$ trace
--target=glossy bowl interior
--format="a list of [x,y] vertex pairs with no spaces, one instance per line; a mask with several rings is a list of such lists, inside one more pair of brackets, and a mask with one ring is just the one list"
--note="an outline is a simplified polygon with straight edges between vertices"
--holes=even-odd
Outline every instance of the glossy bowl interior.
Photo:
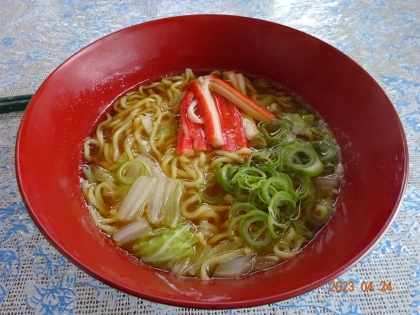
[[[19,130],[16,151],[16,168],[19,187],[28,211],[42,233],[59,251],[80,268],[105,283],[135,296],[172,305],[202,308],[232,308],[254,306],[291,298],[324,284],[338,276],[359,261],[381,237],[395,216],[406,185],[408,169],[407,146],[402,126],[393,106],[379,85],[355,62],[331,46],[302,32],[271,22],[241,17],[217,15],[197,15],[156,20],[127,28],[94,42],[71,57],[55,70],[39,88],[26,110]],[[275,268],[234,280],[198,281],[194,279],[178,277],[146,266],[117,248],[95,225],[90,217],[80,188],[78,169],[82,159],[82,143],[114,100],[124,92],[144,81],[183,71],[188,67],[197,70],[211,69],[236,70],[250,74],[264,76],[288,88],[305,99],[329,124],[341,148],[345,172],[344,183],[335,214],[327,225],[311,243],[294,258]]]

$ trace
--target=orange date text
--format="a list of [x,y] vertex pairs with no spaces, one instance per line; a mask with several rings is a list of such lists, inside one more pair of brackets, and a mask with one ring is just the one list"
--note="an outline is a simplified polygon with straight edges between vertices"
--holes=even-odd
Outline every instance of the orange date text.
[[[371,281],[362,281],[359,287],[362,292],[372,292],[376,289],[380,292],[389,292],[393,290],[392,283],[391,281],[381,281],[376,285]],[[355,283],[352,281],[329,281],[329,292],[333,292],[337,293],[344,292],[354,292],[356,287]]]

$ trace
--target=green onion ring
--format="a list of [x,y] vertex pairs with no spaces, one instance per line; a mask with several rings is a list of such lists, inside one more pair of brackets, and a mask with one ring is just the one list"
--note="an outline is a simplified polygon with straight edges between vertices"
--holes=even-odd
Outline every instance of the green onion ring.
[[264,122],[260,124],[260,127],[265,139],[270,143],[268,144],[274,145],[280,142],[288,135],[291,129],[291,125],[290,122],[282,119],[276,119],[278,120],[273,120]]
[[296,189],[296,193],[298,197],[302,204],[308,204],[314,200],[315,196],[315,188],[311,178],[300,173],[293,173],[292,176],[292,180]]
[[294,221],[283,223],[278,223],[273,217],[269,215],[268,218],[268,227],[271,235],[273,239],[277,239],[275,240],[282,238],[282,236],[284,236],[289,227],[291,222],[293,222]]
[[206,190],[212,189],[213,188],[217,185],[219,184],[216,179],[214,174],[210,174],[205,180],[198,188],[199,188],[198,192],[199,192],[200,199],[207,203],[212,204],[218,203],[219,202],[223,199],[226,194],[227,193],[223,190],[225,189],[220,189],[220,191],[217,195],[213,196],[206,193]]
[[228,232],[229,235],[234,235],[234,231],[236,226],[236,223],[240,220],[243,215],[249,212],[256,210],[258,210],[255,206],[249,203],[244,202],[240,202],[235,204],[230,208],[228,216],[229,219]]
[[248,158],[246,166],[251,167],[258,167],[261,165],[266,165],[271,166],[273,165],[273,161],[269,158],[269,149],[265,149],[261,151],[255,151],[251,152]]
[[[271,233],[264,231],[268,229],[268,216],[266,213],[259,210],[253,210],[242,216],[240,220],[239,229],[239,233],[243,241],[249,246],[255,248],[263,248],[267,246],[271,243],[272,239]],[[256,225],[256,223],[261,223],[257,225],[258,229],[254,231],[250,231],[251,226]],[[265,233],[263,238],[258,237]],[[257,238],[253,238],[253,236],[258,236]]]
[[228,194],[233,194],[234,188],[235,188],[231,183],[231,181],[236,172],[240,169],[239,166],[230,164],[226,164],[218,170],[216,174],[217,180],[222,186],[226,192],[230,193]]
[[255,206],[250,203],[243,202],[239,202],[230,207],[228,216],[230,220],[239,215],[245,214],[249,212],[257,209]]
[[317,175],[321,173],[324,169],[323,164],[319,158],[317,153],[311,145],[304,145],[300,146],[295,146],[289,150],[286,154],[285,162],[287,167],[292,170],[303,174],[312,177]]
[[291,220],[297,219],[299,213],[299,209],[297,209],[295,199],[288,193],[284,191],[278,191],[271,199],[268,207],[269,213],[278,223],[284,223]]
[[261,184],[261,181],[266,179],[266,174],[258,169],[258,168],[242,166],[237,172],[232,179],[231,183],[234,184],[238,184],[241,188],[245,189],[250,190],[258,188]]
[[272,198],[277,192],[282,191],[287,192],[290,196],[295,198],[295,194],[293,186],[293,182],[291,178],[287,175],[283,173],[278,173],[278,176],[267,179],[261,187],[260,192],[260,197],[265,203],[269,204]]
[[328,141],[323,140],[312,144],[314,148],[318,154],[320,159],[324,165],[325,165],[337,159],[339,151],[338,147],[334,144]]

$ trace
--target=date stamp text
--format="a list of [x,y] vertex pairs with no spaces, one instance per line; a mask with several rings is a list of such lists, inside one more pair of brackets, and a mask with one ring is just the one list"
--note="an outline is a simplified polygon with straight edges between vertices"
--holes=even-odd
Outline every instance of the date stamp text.
[[359,286],[352,281],[329,281],[329,292],[341,293],[342,292],[353,292],[359,289],[363,292],[371,292],[375,291],[384,292],[389,292],[393,290],[392,281],[380,281],[379,283],[375,283],[371,281],[362,281]]

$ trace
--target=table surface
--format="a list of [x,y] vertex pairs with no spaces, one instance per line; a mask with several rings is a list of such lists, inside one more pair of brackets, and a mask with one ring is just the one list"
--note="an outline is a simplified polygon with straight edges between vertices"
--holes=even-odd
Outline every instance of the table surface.
[[[28,215],[18,190],[15,173],[14,152],[17,131],[24,112],[0,114],[0,314],[9,314],[412,314],[420,314],[420,244],[419,240],[420,200],[420,0],[414,0],[254,0],[207,1],[203,0],[178,1],[164,0],[155,1],[113,0],[98,1],[74,0],[0,0],[0,97],[34,93],[43,80],[60,64],[71,55],[88,44],[110,33],[134,24],[165,17],[190,14],[213,13],[247,16],[284,24],[315,36],[339,49],[353,59],[371,74],[391,99],[402,121],[407,137],[410,155],[410,170],[407,190],[396,218],[384,236],[360,262],[335,281],[352,281],[355,285],[354,292],[332,292],[330,284],[289,300],[253,308],[212,311],[206,311],[168,306],[133,297],[101,283],[77,268],[56,251],[40,233]],[[370,282],[375,291],[364,290]],[[381,283],[386,285],[381,292]]]

